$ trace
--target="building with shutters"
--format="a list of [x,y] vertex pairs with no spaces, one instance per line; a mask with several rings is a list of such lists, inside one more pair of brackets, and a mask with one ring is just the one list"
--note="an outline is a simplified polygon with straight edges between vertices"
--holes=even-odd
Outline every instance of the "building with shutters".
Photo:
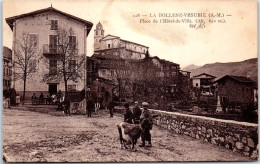
[[11,87],[12,77],[12,50],[6,47],[3,47],[3,90],[9,89]]
[[[57,44],[59,39],[57,33],[60,28],[73,30],[73,35],[70,35],[68,39],[69,44],[69,48],[74,47],[76,50],[73,52],[76,57],[81,56],[86,57],[87,45],[86,39],[93,25],[91,22],[87,21],[51,7],[47,8],[19,15],[7,18],[6,17],[6,22],[9,26],[13,32],[13,51],[19,46],[15,43],[19,42],[23,34],[28,34],[30,45],[37,49],[37,56],[31,59],[30,63],[34,65],[34,69],[32,73],[28,79],[26,85],[26,97],[29,98],[34,92],[38,97],[41,91],[46,95],[47,93],[54,94],[59,90],[63,91],[65,90],[64,83],[62,79],[54,79],[46,81],[43,78],[43,74],[49,73],[50,74],[57,74],[57,67],[59,67],[59,61],[57,58],[61,52]],[[69,80],[67,85],[68,87],[68,91],[80,91],[84,89],[85,75],[83,74],[82,78],[75,82]],[[12,84],[18,93],[23,91],[23,80],[17,80]],[[73,70],[78,62],[77,58],[67,62],[69,69]],[[13,56],[13,60],[17,60],[14,55]]]

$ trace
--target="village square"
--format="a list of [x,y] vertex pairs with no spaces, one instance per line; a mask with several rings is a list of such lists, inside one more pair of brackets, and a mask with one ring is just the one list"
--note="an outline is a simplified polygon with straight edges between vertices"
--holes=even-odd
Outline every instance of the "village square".
[[[101,21],[95,24],[76,15],[70,14],[52,6],[46,8],[5,18],[5,22],[12,32],[12,47],[3,46],[3,160],[7,162],[125,162],[186,161],[254,161],[258,159],[258,107],[257,58],[248,59],[238,62],[220,63],[194,68],[182,68],[180,64],[165,59],[149,51],[152,47],[131,41],[124,36],[106,33],[106,23]],[[93,40],[93,52],[92,56],[87,56],[88,46],[87,38]],[[93,38],[88,37],[93,33]]]

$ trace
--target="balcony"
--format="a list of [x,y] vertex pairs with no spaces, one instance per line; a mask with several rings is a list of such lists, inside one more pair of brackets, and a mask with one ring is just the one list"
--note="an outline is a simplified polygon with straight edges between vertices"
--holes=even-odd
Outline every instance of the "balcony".
[[[43,55],[47,57],[57,57],[61,54],[62,54],[61,48],[57,47],[59,46],[57,45],[43,44]],[[66,50],[67,54],[79,55],[78,54],[78,49],[72,49],[68,48],[67,52]]]

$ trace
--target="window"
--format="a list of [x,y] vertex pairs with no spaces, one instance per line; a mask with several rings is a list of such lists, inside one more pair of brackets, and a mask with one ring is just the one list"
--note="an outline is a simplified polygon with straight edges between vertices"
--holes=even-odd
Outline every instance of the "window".
[[75,49],[76,47],[76,36],[69,36],[69,48],[71,49]]
[[58,20],[51,20],[51,30],[58,30]]
[[10,80],[7,80],[7,84],[10,88],[11,84]]
[[76,91],[76,85],[68,85],[68,91]]
[[108,48],[110,48],[110,44],[108,44]]
[[75,72],[76,68],[76,60],[69,60],[69,66],[68,67],[70,72]]
[[57,53],[58,38],[58,35],[50,35],[49,38],[49,51],[51,54],[56,53]]
[[98,29],[96,32],[96,35],[98,35]]
[[101,35],[103,35],[103,31],[101,31]]
[[198,83],[196,83],[196,86],[198,86]]
[[38,43],[38,34],[29,34],[29,38],[30,46],[34,47],[33,48],[37,47]]
[[50,60],[49,63],[49,74],[53,75],[57,74],[57,60]]

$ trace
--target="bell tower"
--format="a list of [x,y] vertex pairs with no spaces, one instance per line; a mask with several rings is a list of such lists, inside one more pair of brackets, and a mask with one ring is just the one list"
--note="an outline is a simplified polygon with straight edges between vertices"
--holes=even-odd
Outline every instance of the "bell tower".
[[96,29],[94,31],[94,51],[101,49],[101,44],[100,40],[104,37],[104,32],[102,24],[100,22],[96,25]]

